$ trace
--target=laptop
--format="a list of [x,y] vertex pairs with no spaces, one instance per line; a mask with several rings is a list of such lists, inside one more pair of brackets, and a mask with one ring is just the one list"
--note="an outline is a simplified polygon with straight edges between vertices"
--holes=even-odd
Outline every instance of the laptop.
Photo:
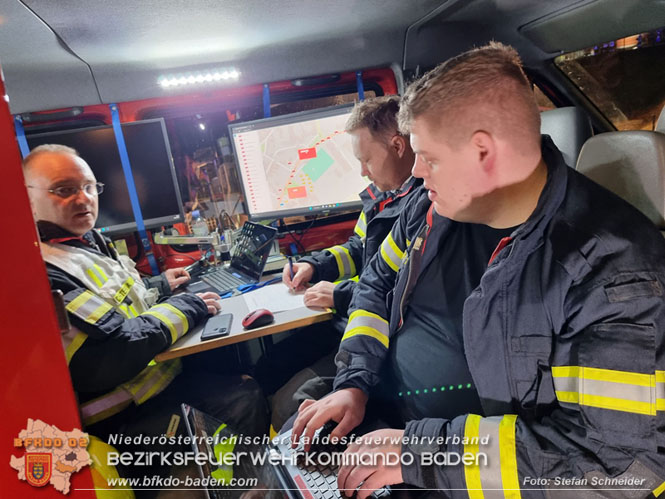
[[[290,431],[275,437],[272,442],[267,443],[259,437],[255,442],[249,442],[244,438],[239,439],[232,448],[232,452],[239,456],[238,463],[233,466],[232,471],[208,462],[198,466],[201,479],[204,484],[206,477],[232,477],[238,481],[239,486],[209,486],[205,489],[208,499],[235,499],[243,495],[251,497],[265,497],[285,499],[343,499],[337,487],[337,468],[333,465],[327,464],[323,458],[320,462],[306,462],[300,453],[301,447],[292,451],[290,447]],[[220,461],[218,453],[226,451],[231,452],[231,447],[215,447],[213,437],[213,444],[207,444],[204,437],[216,435],[218,439],[231,436],[235,433],[213,417],[185,404],[181,404],[188,434],[191,438],[194,453],[202,452],[216,457],[215,461]],[[329,455],[343,452],[343,447],[339,445],[327,445],[319,444],[319,449]],[[370,496],[376,499],[384,499],[390,495],[390,487],[385,487]],[[265,459],[261,462],[252,462],[252,455],[262,455]]]
[[231,252],[231,260],[228,267],[217,267],[205,270],[193,276],[193,281],[187,285],[187,292],[199,292],[212,291],[221,294],[231,291],[242,285],[258,283],[263,273],[273,242],[277,233],[276,228],[250,222],[245,222],[235,242]]

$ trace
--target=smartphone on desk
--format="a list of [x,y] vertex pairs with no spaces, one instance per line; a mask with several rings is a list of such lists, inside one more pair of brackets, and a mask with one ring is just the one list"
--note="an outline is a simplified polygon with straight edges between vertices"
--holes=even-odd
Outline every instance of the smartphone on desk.
[[209,318],[204,327],[201,337],[201,341],[204,341],[216,338],[227,336],[230,334],[231,326],[233,318],[233,314],[229,313],[216,315]]

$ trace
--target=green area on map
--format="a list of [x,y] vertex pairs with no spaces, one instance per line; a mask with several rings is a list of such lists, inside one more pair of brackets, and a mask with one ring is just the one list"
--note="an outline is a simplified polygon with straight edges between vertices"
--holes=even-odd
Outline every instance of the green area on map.
[[302,170],[306,174],[314,181],[317,181],[327,170],[334,162],[333,158],[323,149],[317,149],[317,157],[310,160],[306,163]]

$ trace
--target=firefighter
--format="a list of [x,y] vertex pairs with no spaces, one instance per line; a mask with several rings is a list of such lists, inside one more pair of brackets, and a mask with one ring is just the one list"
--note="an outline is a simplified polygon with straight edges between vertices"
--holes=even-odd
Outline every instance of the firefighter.
[[304,293],[304,303],[308,306],[335,308],[336,314],[331,324],[318,325],[299,332],[277,345],[278,351],[272,352],[271,358],[259,363],[257,378],[267,380],[262,385],[267,393],[272,391],[268,383],[276,388],[287,380],[289,375],[296,373],[287,384],[278,390],[274,397],[272,423],[275,430],[279,430],[285,420],[294,413],[300,402],[306,398],[318,398],[331,391],[335,368],[333,360],[347,319],[347,309],[358,278],[367,262],[374,256],[408,199],[423,182],[410,174],[415,158],[410,146],[408,136],[400,133],[396,124],[400,97],[393,95],[364,100],[355,105],[345,127],[346,132],[351,136],[353,152],[360,164],[360,174],[370,180],[371,184],[359,194],[363,207],[352,234],[346,242],[301,259],[296,263],[284,267],[282,277],[287,286],[300,290],[310,283],[316,283]]
[[[402,100],[399,116],[400,129],[409,133],[417,159],[412,174],[423,179],[426,194],[412,199],[359,281],[336,362],[339,368],[331,396],[301,404],[293,429],[294,441],[308,436],[330,419],[339,422],[331,436],[343,436],[363,419],[370,393],[387,377],[393,384],[395,404],[418,416],[404,422],[403,429],[378,430],[345,451],[365,454],[367,466],[347,464],[340,469],[338,485],[349,496],[362,484],[357,496],[362,499],[383,485],[403,482],[418,487],[443,490],[452,497],[486,497],[498,489],[507,497],[540,497],[576,485],[575,497],[604,497],[616,493],[600,489],[640,489],[635,498],[661,491],[665,475],[665,277],[665,241],[653,225],[633,207],[566,166],[561,155],[548,137],[540,137],[538,109],[517,53],[512,48],[494,43],[448,60],[411,85]],[[445,414],[446,395],[463,389],[475,390],[481,405],[476,413]],[[473,242],[479,240],[481,226],[510,230],[484,262],[478,262]],[[469,463],[443,464],[445,456],[473,455]],[[366,456],[389,453],[413,457],[391,462]],[[470,382],[457,384],[444,381],[468,373]],[[571,491],[559,491],[559,497],[570,497]]]
[[222,308],[215,293],[169,295],[177,286],[190,280],[185,269],[169,269],[161,276],[144,283],[129,258],[118,254],[110,242],[93,228],[98,215],[98,197],[103,189],[90,168],[74,149],[60,145],[42,145],[25,157],[23,168],[32,208],[41,240],[41,251],[46,264],[51,287],[62,291],[71,327],[62,337],[68,366],[79,402],[83,423],[87,430],[103,439],[111,433],[155,435],[184,432],[184,423],[179,421],[180,403],[185,402],[211,414],[240,431],[252,434],[262,434],[267,428],[265,401],[257,384],[247,376],[224,377],[215,375],[190,377],[178,376],[181,371],[180,359],[155,364],[152,359],[208,316]]

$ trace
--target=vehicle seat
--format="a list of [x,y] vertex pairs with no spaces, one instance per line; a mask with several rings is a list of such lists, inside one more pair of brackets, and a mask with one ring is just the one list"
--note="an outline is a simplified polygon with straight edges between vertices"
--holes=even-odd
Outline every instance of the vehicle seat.
[[655,131],[662,132],[660,133],[665,133],[665,106],[664,106],[660,114],[655,126]]
[[557,147],[562,153],[566,164],[572,167],[576,165],[579,154],[582,147],[586,140],[593,135],[593,132],[590,120],[584,111],[576,107],[563,107],[547,111],[541,112],[541,133],[550,136]]
[[587,141],[581,150],[576,169],[594,181],[618,195],[644,213],[661,231],[665,230],[665,134],[651,131],[619,131],[598,134]]

